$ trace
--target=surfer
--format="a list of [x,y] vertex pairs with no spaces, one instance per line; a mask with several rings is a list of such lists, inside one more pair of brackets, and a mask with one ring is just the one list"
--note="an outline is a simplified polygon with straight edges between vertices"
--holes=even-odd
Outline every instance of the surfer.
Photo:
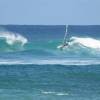
[[67,34],[68,34],[67,30],[68,26],[66,26],[66,29],[64,39],[62,45],[61,45],[56,48],[60,48],[58,49],[63,50],[63,48],[67,47],[69,44],[66,39],[67,39]]

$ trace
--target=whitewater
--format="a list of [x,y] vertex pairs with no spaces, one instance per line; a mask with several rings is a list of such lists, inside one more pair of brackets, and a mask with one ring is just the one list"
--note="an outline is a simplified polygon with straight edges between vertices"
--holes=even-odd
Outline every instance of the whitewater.
[[92,38],[84,38],[72,37],[71,40],[73,40],[73,43],[70,44],[74,44],[77,43],[84,46],[88,48],[95,49],[96,49],[100,50],[100,40],[99,40]]

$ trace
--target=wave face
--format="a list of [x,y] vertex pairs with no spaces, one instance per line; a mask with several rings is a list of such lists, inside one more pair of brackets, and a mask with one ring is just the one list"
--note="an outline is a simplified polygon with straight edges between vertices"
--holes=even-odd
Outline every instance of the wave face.
[[[73,29],[73,26],[69,26],[69,32],[67,40],[69,41],[69,46],[64,48],[63,50],[58,49],[57,47],[62,43],[64,32],[65,26],[15,26],[8,25],[6,26],[0,26],[0,48],[1,64],[7,64],[8,62],[11,64],[12,64],[16,61],[18,62],[14,64],[20,63],[21,64],[53,64],[72,65],[76,62],[78,64],[82,65],[83,63],[90,64],[99,64],[97,60],[96,63],[92,63],[92,62],[88,60],[89,63],[87,63],[87,59],[91,59],[94,58],[98,60],[100,57],[100,41],[99,36],[97,33],[97,37],[92,35],[96,34],[95,31],[95,26],[94,28],[94,32],[93,30],[89,32],[89,29],[93,29],[93,25],[92,28],[87,27],[87,29],[89,33],[87,34],[83,31],[81,26],[81,33],[83,32],[84,34],[77,33],[75,29],[76,25]],[[76,59],[76,61],[73,61],[73,59]],[[78,30],[78,25],[76,29]],[[27,62],[25,59],[27,59],[28,58]],[[12,59],[14,59],[13,63],[12,60]],[[62,59],[62,61],[58,60],[61,59]],[[82,61],[82,59],[85,59],[85,60]],[[71,58],[70,59],[70,60],[67,59]],[[36,61],[39,60],[39,62]],[[79,29],[80,31],[80,26]],[[72,31],[71,29],[72,27]],[[73,32],[74,30],[75,32]],[[91,32],[91,36],[90,34]],[[81,62],[80,60],[81,58]],[[85,27],[86,29],[86,26]]]

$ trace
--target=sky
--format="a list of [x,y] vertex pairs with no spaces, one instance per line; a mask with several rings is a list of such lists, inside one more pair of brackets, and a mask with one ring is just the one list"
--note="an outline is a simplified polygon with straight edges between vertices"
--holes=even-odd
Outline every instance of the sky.
[[29,25],[99,25],[100,23],[100,0],[0,0],[0,24],[19,24],[24,25],[22,24]]

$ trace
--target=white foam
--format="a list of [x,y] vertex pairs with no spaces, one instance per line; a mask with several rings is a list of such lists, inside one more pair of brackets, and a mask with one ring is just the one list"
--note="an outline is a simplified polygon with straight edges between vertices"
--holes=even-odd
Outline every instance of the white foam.
[[0,38],[2,38],[6,39],[6,42],[10,45],[12,45],[17,42],[22,44],[23,46],[26,42],[27,43],[28,40],[26,40],[28,39],[19,34],[15,34],[10,32],[1,32],[0,34]]
[[58,60],[54,59],[50,60],[42,60],[36,59],[38,60],[34,59],[32,60],[28,59],[30,60],[25,61],[27,60],[0,60],[0,65],[32,65],[30,64],[37,65],[96,65],[100,64],[100,60],[98,59],[97,61],[96,59],[94,60],[90,59],[92,60],[84,60],[86,59],[82,60],[76,59],[78,60],[74,59],[76,60]]
[[41,93],[45,94],[49,95],[48,94],[56,95],[60,96],[69,95],[68,93],[56,92],[48,91],[44,91]]
[[73,37],[71,38],[72,42],[70,43],[75,44],[73,43],[78,43],[82,45],[87,47],[96,49],[100,49],[100,40],[99,40],[92,38],[83,38],[77,37]]

